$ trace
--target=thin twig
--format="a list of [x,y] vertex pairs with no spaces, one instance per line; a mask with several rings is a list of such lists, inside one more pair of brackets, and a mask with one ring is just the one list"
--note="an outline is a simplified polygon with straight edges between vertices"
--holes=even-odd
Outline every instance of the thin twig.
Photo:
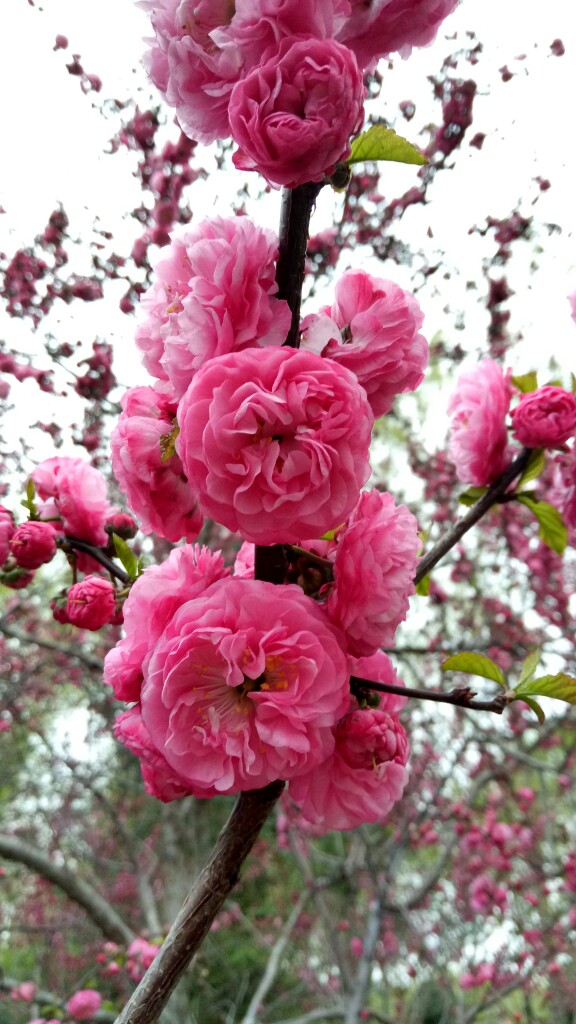
[[114,576],[126,585],[132,582],[130,577],[127,572],[119,567],[106,553],[103,548],[95,546],[83,540],[69,536],[66,536],[61,545],[64,550],[68,547],[74,550],[80,551],[89,555],[110,572]]
[[399,686],[392,684],[380,683],[352,676],[350,682],[352,686],[384,693],[396,694],[407,697],[451,704],[475,710],[482,710],[500,714],[511,701],[506,693],[499,694],[491,701],[475,700],[476,692],[468,687],[458,687],[447,693],[436,691]]

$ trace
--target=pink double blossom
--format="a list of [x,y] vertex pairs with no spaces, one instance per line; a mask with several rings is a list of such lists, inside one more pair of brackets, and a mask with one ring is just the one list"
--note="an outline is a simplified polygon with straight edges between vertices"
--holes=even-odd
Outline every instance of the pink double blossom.
[[339,632],[330,625],[320,607],[296,586],[279,586],[259,581],[227,579],[213,584],[201,597],[187,602],[175,613],[156,642],[145,669],[141,698],[141,715],[152,745],[165,759],[176,776],[199,797],[259,788],[276,779],[287,779],[314,767],[330,756],[334,743],[332,729],[349,705],[347,661]]
[[126,495],[129,506],[140,520],[142,532],[146,534],[153,532],[175,543],[184,537],[189,543],[196,539],[203,525],[203,520],[194,490],[184,475],[180,459],[176,453],[167,450],[175,423],[175,408],[151,387],[142,386],[128,390],[122,398],[122,412],[111,438],[112,469],[121,489]]
[[287,302],[276,298],[275,266],[278,255],[278,240],[272,231],[259,228],[246,216],[230,218],[216,218],[204,221],[171,242],[168,253],[155,267],[157,279],[140,302],[147,319],[137,329],[136,342],[143,354],[144,365],[153,376],[170,381],[176,400],[182,396],[198,369],[213,357],[253,346],[281,346],[290,328],[291,316]]
[[20,525],[14,532],[10,541],[10,550],[19,566],[29,569],[35,569],[52,560],[57,550],[55,538],[55,531],[50,523],[37,521],[29,521]]
[[462,482],[478,486],[490,484],[502,473],[506,465],[508,440],[506,420],[513,390],[498,363],[490,359],[485,359],[474,369],[459,376],[456,389],[448,403],[448,413],[452,416],[449,449],[449,454],[456,468],[457,475]]
[[39,464],[31,475],[39,496],[45,503],[39,510],[44,517],[55,515],[62,518],[61,527],[65,534],[88,542],[94,545],[106,545],[109,539],[104,527],[111,510],[107,497],[107,486],[103,475],[91,465],[81,459],[65,457],[53,457]]
[[78,1020],[91,1020],[100,1008],[102,1003],[102,997],[96,990],[80,990],[71,997],[66,1004],[66,1008],[67,1012]]
[[561,446],[576,433],[576,396],[571,392],[557,386],[547,385],[529,393],[520,396],[519,404],[512,410],[511,417],[514,437],[523,445],[529,448],[556,448]]
[[253,543],[270,544],[317,537],[344,520],[357,502],[360,488],[370,473],[368,456],[373,418],[365,394],[352,375],[337,364],[310,353],[287,348],[261,350],[249,349],[212,360],[196,375],[178,408],[179,433],[176,444],[187,477],[199,493],[202,512]]
[[346,272],[336,284],[334,303],[321,309],[318,316],[309,316],[302,322],[303,338],[302,347],[337,361],[355,374],[366,391],[374,416],[379,417],[390,410],[396,395],[416,389],[422,381],[428,360],[427,341],[419,331],[423,321],[423,314],[415,298],[392,282],[377,278],[361,270]]
[[125,636],[106,656],[104,664],[104,682],[112,686],[117,700],[134,702],[139,700],[144,669],[150,654],[167,624],[182,604],[201,595],[213,583],[229,575],[231,570],[225,566],[221,553],[194,545],[173,549],[165,562],[148,567],[133,584],[123,607]]
[[145,792],[164,802],[170,802],[192,794],[193,788],[184,782],[169,765],[166,759],[154,745],[143,722],[140,705],[136,705],[118,716],[114,725],[114,736],[140,759]]
[[71,587],[68,593],[66,608],[67,621],[80,628],[94,631],[98,630],[111,621],[115,614],[116,608],[116,595],[113,584],[102,576],[89,575]]
[[144,973],[151,965],[158,953],[160,947],[142,938],[138,937],[132,941],[128,947],[127,952],[127,969],[130,976],[134,981],[140,981]]
[[10,551],[9,542],[15,531],[16,526],[12,512],[4,506],[0,505],[0,566],[6,559]]
[[308,37],[284,38],[276,48],[266,51],[260,64],[235,85],[230,98],[229,117],[231,134],[238,147],[233,156],[234,165],[241,170],[258,170],[272,186],[293,188],[306,182],[319,181],[332,172],[337,162],[346,159],[350,152],[349,139],[360,130],[363,119],[364,88],[361,73],[351,50],[331,39]]
[[561,513],[567,526],[576,529],[576,450],[572,447],[566,452],[558,455],[555,460],[556,465],[554,472],[552,489],[547,498]]
[[414,591],[414,581],[419,543],[417,521],[404,505],[396,506],[391,495],[377,491],[363,492],[345,528],[337,537],[338,543],[334,563],[334,585],[326,605],[330,618],[345,634],[349,652],[356,657],[373,655],[380,646],[392,646],[397,627],[407,616],[410,596]]
[[459,0],[382,0],[372,3],[366,3],[362,0],[352,0],[352,12],[337,37],[353,50],[362,68],[372,68],[379,58],[398,51],[403,57],[410,54],[412,47],[426,45],[433,41],[442,22],[456,7]]

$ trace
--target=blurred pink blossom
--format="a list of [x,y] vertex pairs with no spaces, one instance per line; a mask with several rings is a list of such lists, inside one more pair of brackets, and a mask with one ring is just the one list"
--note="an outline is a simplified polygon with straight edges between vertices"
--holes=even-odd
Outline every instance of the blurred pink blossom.
[[511,386],[499,365],[493,360],[485,359],[473,370],[463,373],[458,380],[456,389],[448,404],[448,412],[452,417],[449,454],[455,466],[458,477],[464,483],[479,486],[490,485],[505,469],[508,439],[506,420],[512,394]]

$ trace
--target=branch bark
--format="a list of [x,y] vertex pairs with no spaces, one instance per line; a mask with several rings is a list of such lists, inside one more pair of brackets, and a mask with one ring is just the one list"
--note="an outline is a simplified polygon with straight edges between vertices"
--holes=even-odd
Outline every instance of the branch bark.
[[91,886],[77,877],[69,868],[57,864],[45,854],[30,844],[13,836],[0,833],[0,855],[8,860],[24,865],[55,885],[72,900],[80,905],[108,940],[124,945],[131,943],[137,936],[123,920],[114,908]]

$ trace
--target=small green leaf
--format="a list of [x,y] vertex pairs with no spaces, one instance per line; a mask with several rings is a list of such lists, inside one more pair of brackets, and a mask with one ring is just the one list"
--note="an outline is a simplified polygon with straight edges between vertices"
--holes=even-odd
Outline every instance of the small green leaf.
[[29,502],[33,502],[35,497],[36,492],[35,487],[34,481],[30,478],[27,482],[26,489],[26,497]]
[[176,423],[170,432],[161,436],[160,440],[161,460],[163,463],[169,460],[175,453],[175,445],[179,432],[179,425]]
[[511,381],[520,392],[526,394],[537,390],[538,386],[537,374],[534,370],[526,374],[511,377]]
[[486,487],[475,486],[469,488],[464,492],[459,495],[458,500],[461,503],[467,506],[471,506],[475,504],[477,500],[485,494],[488,488]]
[[35,487],[33,480],[29,479],[26,485],[26,498],[19,503],[28,510],[30,518],[34,520],[39,518],[38,510],[34,499],[36,494]]
[[337,525],[333,530],[327,530],[323,536],[318,539],[325,541],[334,541],[337,536],[342,529],[344,525],[344,523]]
[[518,681],[518,688],[523,688],[523,684],[530,682],[537,668],[540,661],[541,652],[539,648],[538,648],[529,654],[523,662],[520,675]]
[[415,589],[417,594],[425,597],[429,596],[430,588],[430,577],[427,573],[416,585]]
[[526,694],[538,696],[544,696],[560,700],[572,704],[576,704],[576,678],[564,673],[544,676],[524,682],[520,681],[515,692],[517,696],[523,698]]
[[522,696],[518,694],[514,699],[519,699],[526,703],[536,715],[538,719],[540,724],[543,724],[545,720],[545,714],[542,708],[538,703],[538,702],[527,696]]
[[572,371],[571,373],[571,381],[572,391],[575,395],[576,393],[576,377]]
[[480,676],[491,680],[506,688],[506,684],[504,676],[498,665],[488,657],[474,652],[461,652],[451,656],[442,663],[441,667],[443,671],[460,671],[468,674]]
[[537,500],[529,493],[516,494],[516,499],[532,511],[539,524],[538,537],[549,547],[558,554],[563,554],[567,544],[567,529],[560,513],[555,507],[546,502]]
[[347,161],[349,165],[364,161],[375,161],[382,160],[421,165],[427,164],[428,160],[417,148],[390,128],[378,123],[362,133],[352,142],[351,153]]
[[117,557],[125,569],[131,580],[136,579],[139,574],[138,569],[138,559],[126,542],[116,534],[112,533],[112,538]]
[[538,448],[531,451],[525,470],[519,480],[517,485],[520,489],[528,483],[537,478],[544,469],[546,461],[545,458],[545,449]]

